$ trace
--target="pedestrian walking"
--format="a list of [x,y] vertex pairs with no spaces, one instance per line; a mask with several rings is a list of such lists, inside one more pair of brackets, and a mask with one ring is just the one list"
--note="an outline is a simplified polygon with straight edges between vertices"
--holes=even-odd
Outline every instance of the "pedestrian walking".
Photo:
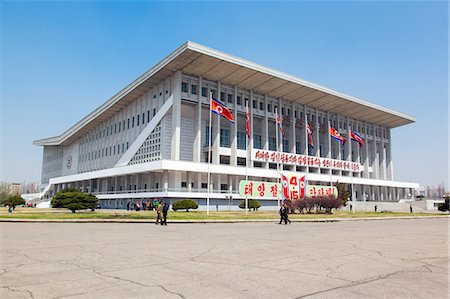
[[131,210],[130,209],[131,202],[129,201],[128,200],[126,207],[127,205],[127,211]]
[[413,208],[411,204],[410,205],[410,213],[413,214]]
[[[163,205],[159,203],[158,202],[158,206],[156,208],[157,217],[156,221],[155,225],[156,224],[160,223],[160,220],[162,223],[162,211]],[[156,206],[156,203],[155,204]]]
[[167,216],[169,208],[169,204],[167,203],[166,203],[162,205],[162,218],[161,225],[167,225]]
[[377,205],[374,206],[374,211],[377,212]]
[[282,204],[279,211],[280,217],[279,225],[280,223],[281,225],[284,220],[285,224],[287,224],[286,216],[287,214],[287,209],[285,205],[283,204]]
[[288,214],[289,210],[287,204],[287,203],[284,204],[285,208],[285,214],[284,216],[285,224],[288,224],[285,222],[289,222],[287,223],[291,224],[291,220],[288,218]]

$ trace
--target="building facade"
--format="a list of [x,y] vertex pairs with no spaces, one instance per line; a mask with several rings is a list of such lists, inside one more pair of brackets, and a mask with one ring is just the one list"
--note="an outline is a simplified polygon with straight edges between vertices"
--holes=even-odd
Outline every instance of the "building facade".
[[[49,198],[64,187],[75,187],[97,195],[103,208],[124,208],[128,201],[139,201],[157,198],[175,199],[192,198],[204,206],[208,193],[207,173],[211,173],[209,198],[214,209],[234,208],[241,199],[238,193],[239,183],[247,174],[251,180],[275,182],[281,173],[305,173],[308,184],[328,185],[337,181],[347,184],[355,200],[370,200],[393,201],[412,197],[419,184],[394,181],[391,129],[414,122],[413,117],[346,95],[269,68],[188,41],[159,63],[61,135],[33,142],[44,147],[42,172],[43,198]],[[223,103],[232,111],[235,120],[234,124],[214,113],[209,127],[209,95]],[[245,134],[245,111],[248,103],[252,136],[247,146]],[[276,139],[276,110],[280,115],[285,137]],[[329,128],[337,129],[348,141],[343,143],[330,137]],[[349,130],[357,132],[364,142],[363,146],[349,139]],[[211,138],[211,163],[207,164],[209,138]],[[262,204],[266,207],[277,206],[277,201],[269,200]],[[307,123],[312,131],[313,147],[308,138]]]

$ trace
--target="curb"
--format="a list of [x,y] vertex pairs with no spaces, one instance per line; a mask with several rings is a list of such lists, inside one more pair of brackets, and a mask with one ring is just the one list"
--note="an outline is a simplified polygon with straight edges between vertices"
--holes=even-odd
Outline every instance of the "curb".
[[[34,223],[155,223],[155,220],[151,219],[37,219],[15,218],[0,218],[0,222],[11,222]],[[450,218],[450,215],[444,215],[440,216],[410,216],[388,217],[377,217],[355,218],[327,218],[305,219],[291,219],[292,222],[306,223],[311,222],[341,222],[356,221],[399,220],[426,219],[431,219]],[[193,223],[260,223],[270,223],[279,221],[279,219],[252,219],[246,220],[244,219],[238,220],[169,220],[168,223],[176,224],[178,223],[182,224]]]

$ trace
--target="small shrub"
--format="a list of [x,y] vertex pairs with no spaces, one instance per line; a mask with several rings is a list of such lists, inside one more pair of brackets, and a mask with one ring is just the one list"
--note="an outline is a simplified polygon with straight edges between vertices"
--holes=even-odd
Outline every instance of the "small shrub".
[[96,209],[98,200],[95,195],[84,193],[74,188],[68,188],[60,191],[52,198],[51,203],[52,208],[66,208],[70,210],[74,213],[78,210],[89,209]]
[[[248,199],[248,207],[249,211],[251,209],[256,210],[260,208],[261,206],[261,205],[257,200],[253,199]],[[244,200],[239,204],[239,208],[244,209],[245,209],[245,200]]]
[[186,210],[186,212],[189,212],[189,209],[196,209],[198,208],[198,204],[194,201],[189,199],[185,199],[187,200],[182,200],[176,201],[173,203],[172,208],[174,211],[181,210]]
[[438,206],[438,210],[441,211],[445,212],[446,211],[450,211],[450,210],[449,204],[450,196],[446,196],[445,199],[444,203],[439,204]]
[[8,206],[14,210],[17,205],[21,205],[25,204],[25,200],[18,195],[12,195],[14,196],[10,196],[6,199],[2,201],[2,203],[4,206]]

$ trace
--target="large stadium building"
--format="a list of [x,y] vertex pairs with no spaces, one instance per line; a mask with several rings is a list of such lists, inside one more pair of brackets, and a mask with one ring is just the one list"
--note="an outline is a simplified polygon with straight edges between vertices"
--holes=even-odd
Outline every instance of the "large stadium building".
[[[414,117],[349,96],[298,78],[192,42],[187,42],[61,135],[34,141],[35,145],[43,146],[42,198],[50,198],[64,187],[74,187],[96,194],[104,208],[125,208],[127,202],[163,198],[169,201],[184,198],[196,199],[203,208],[209,195],[213,209],[232,208],[241,200],[238,190],[240,181],[248,175],[250,180],[276,182],[280,172],[305,174],[309,184],[328,185],[337,181],[347,185],[354,200],[395,201],[413,197],[418,184],[394,180],[391,129],[414,122]],[[214,113],[209,127],[210,93],[232,111],[235,124]],[[252,137],[247,151],[245,119],[247,102],[249,107]],[[284,136],[277,141],[276,111],[280,112]],[[330,136],[330,127],[335,129],[348,141],[344,143]],[[363,146],[349,137],[350,129],[363,139]],[[277,205],[277,200],[267,200],[262,205],[269,208]],[[211,164],[208,163],[209,135],[211,139]],[[210,191],[208,196],[207,172],[211,172]],[[312,142],[307,132],[307,123],[312,131]]]

